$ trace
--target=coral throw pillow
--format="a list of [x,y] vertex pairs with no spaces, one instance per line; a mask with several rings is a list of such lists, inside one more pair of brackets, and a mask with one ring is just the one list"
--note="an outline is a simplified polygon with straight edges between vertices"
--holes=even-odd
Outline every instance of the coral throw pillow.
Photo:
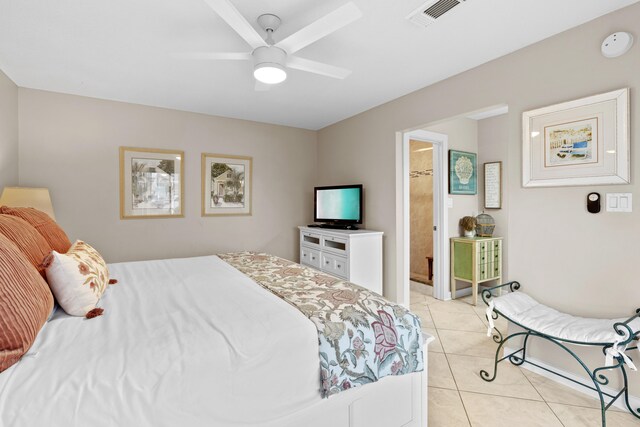
[[49,255],[51,249],[48,243],[37,230],[25,221],[15,216],[0,214],[0,233],[10,240],[21,252],[32,265],[39,271],[42,276],[46,278],[46,274],[42,264],[43,260]]
[[95,313],[96,306],[107,287],[109,283],[109,277],[107,265],[102,257],[94,248],[78,239],[64,255],[54,250],[45,262],[47,279],[56,300],[66,313],[75,316],[81,316],[94,317],[90,313]]
[[53,297],[45,281],[35,268],[9,239],[0,234],[0,372],[14,364],[26,353],[33,343],[38,333],[47,320],[53,306]]
[[15,216],[21,218],[35,228],[49,244],[50,248],[60,253],[64,253],[68,251],[71,245],[69,238],[61,227],[50,217],[45,213],[34,208],[14,207],[2,206],[0,209],[0,214],[5,214]]

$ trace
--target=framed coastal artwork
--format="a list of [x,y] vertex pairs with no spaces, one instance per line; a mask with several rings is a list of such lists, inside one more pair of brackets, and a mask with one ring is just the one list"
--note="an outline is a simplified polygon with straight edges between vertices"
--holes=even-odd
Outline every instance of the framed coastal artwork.
[[630,183],[629,130],[629,92],[627,88],[529,111],[523,112],[523,187],[531,187],[625,184]]
[[458,195],[473,195],[477,194],[477,154],[468,152],[453,150],[449,150],[449,194]]
[[251,201],[252,197],[252,157],[202,153],[202,216],[248,215],[252,213]]
[[164,218],[183,217],[184,171],[184,152],[176,150],[157,149],[126,147],[120,147],[119,153],[120,169],[120,219]]

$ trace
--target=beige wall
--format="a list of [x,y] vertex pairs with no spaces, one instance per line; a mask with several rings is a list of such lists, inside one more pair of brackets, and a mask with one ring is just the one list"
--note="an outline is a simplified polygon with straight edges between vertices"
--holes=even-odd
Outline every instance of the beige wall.
[[[639,201],[640,150],[632,148],[632,184],[619,186],[548,188],[525,189],[521,187],[521,119],[523,111],[624,87],[631,87],[631,140],[634,147],[640,139],[640,106],[636,92],[640,86],[640,44],[636,43],[626,55],[616,59],[606,59],[600,55],[600,45],[605,36],[615,31],[635,31],[640,20],[640,4],[635,4],[506,56],[403,97],[321,130],[319,136],[319,172],[321,181],[345,177],[364,183],[367,189],[367,226],[385,231],[385,294],[393,299],[398,296],[396,278],[396,170],[398,154],[396,132],[495,105],[508,104],[505,139],[495,141],[505,159],[508,239],[508,269],[510,278],[520,280],[527,292],[544,303],[576,315],[595,316],[628,316],[639,306],[640,296],[636,267],[639,260],[637,244],[640,233],[640,204],[636,203],[634,213],[602,213],[595,215],[585,212],[585,198],[590,191],[609,192],[621,191],[634,193]],[[558,365],[560,358],[551,357],[551,362]]]
[[[448,144],[448,148],[456,150],[474,153],[478,153],[478,121],[464,117],[445,121],[434,125],[427,126],[425,130],[447,135]],[[476,216],[478,213],[478,195],[454,195],[448,194],[447,196],[453,205],[448,210],[449,219],[448,230],[449,236],[463,236],[463,231],[459,224],[460,219],[465,216]],[[456,286],[458,290],[470,287],[470,283],[458,281]],[[443,166],[448,170],[448,163]],[[448,282],[443,286],[448,287]]]
[[[428,280],[428,265],[426,257],[433,257],[433,175],[417,175],[409,180],[410,189],[410,277],[423,281]],[[433,171],[433,145],[425,142],[412,140],[409,147],[410,163],[410,169],[411,173],[418,172]]]
[[[73,239],[84,239],[97,247],[109,262],[201,255],[233,250],[263,250],[294,260],[298,259],[298,240],[296,226],[312,221],[312,194],[316,172],[316,132],[252,122],[20,88],[20,184],[50,187],[57,219]],[[128,146],[185,150],[185,219],[119,219],[119,175],[118,146]],[[253,216],[201,218],[201,175],[200,156],[202,152],[253,156]]]
[[[478,153],[478,121],[466,118],[458,118],[434,125],[426,126],[425,130],[448,135],[448,148],[456,150],[474,153]],[[450,236],[462,236],[462,231],[458,221],[465,216],[475,216],[478,212],[478,195],[450,195],[446,196],[451,200],[453,205],[449,210],[449,222],[448,227]],[[448,171],[448,163],[443,165]]]
[[0,69],[0,190],[6,186],[14,186],[18,184],[18,88]]
[[[508,231],[509,227],[508,212],[509,195],[507,190],[509,174],[508,170],[510,162],[507,157],[507,150],[509,138],[509,123],[507,114],[485,119],[478,121],[478,166],[479,170],[478,179],[478,212],[484,211],[493,217],[496,223],[494,231],[494,236],[503,236],[503,277],[509,277],[508,268],[508,250],[509,240]],[[502,161],[502,209],[484,209],[484,163]]]

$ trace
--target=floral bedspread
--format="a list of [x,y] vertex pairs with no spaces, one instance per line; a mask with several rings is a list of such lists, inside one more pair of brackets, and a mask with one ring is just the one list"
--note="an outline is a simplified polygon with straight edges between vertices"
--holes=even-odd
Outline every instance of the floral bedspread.
[[238,252],[217,255],[223,260],[259,284],[295,307],[314,323],[318,332],[321,375],[321,394],[326,397],[347,389],[376,381],[384,376],[399,375],[424,370],[423,345],[420,320],[403,307],[388,301],[379,295],[361,287],[296,263],[264,253]]

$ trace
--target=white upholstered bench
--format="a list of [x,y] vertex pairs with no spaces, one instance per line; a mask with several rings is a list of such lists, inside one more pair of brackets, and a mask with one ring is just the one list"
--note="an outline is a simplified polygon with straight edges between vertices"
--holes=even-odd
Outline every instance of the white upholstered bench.
[[[484,370],[479,373],[485,381],[492,381],[496,378],[498,363],[507,359],[514,365],[530,364],[597,392],[601,403],[602,426],[606,426],[606,411],[617,399],[622,397],[627,408],[636,418],[640,419],[640,408],[632,409],[629,399],[627,368],[637,372],[633,359],[640,365],[640,349],[637,344],[640,337],[640,308],[631,317],[624,319],[600,319],[579,317],[557,311],[538,302],[526,294],[519,291],[521,285],[517,282],[510,282],[506,284],[483,290],[482,295],[483,300],[487,306],[487,316],[489,323],[488,336],[493,336],[493,340],[499,344],[496,352],[493,376]],[[594,386],[567,377],[535,363],[527,359],[527,343],[533,338],[546,340],[565,350],[585,370]],[[569,346],[572,345],[600,347],[606,357],[604,365],[595,369],[590,369]],[[621,370],[623,385],[618,394],[605,393],[601,387],[610,383],[605,374],[614,370]],[[493,321],[501,316],[524,330],[505,336],[496,328]],[[501,351],[506,342],[519,337],[522,341],[522,347],[510,354],[500,357]],[[510,291],[501,297],[495,295],[502,290]],[[605,402],[605,397],[610,398],[609,403]]]

